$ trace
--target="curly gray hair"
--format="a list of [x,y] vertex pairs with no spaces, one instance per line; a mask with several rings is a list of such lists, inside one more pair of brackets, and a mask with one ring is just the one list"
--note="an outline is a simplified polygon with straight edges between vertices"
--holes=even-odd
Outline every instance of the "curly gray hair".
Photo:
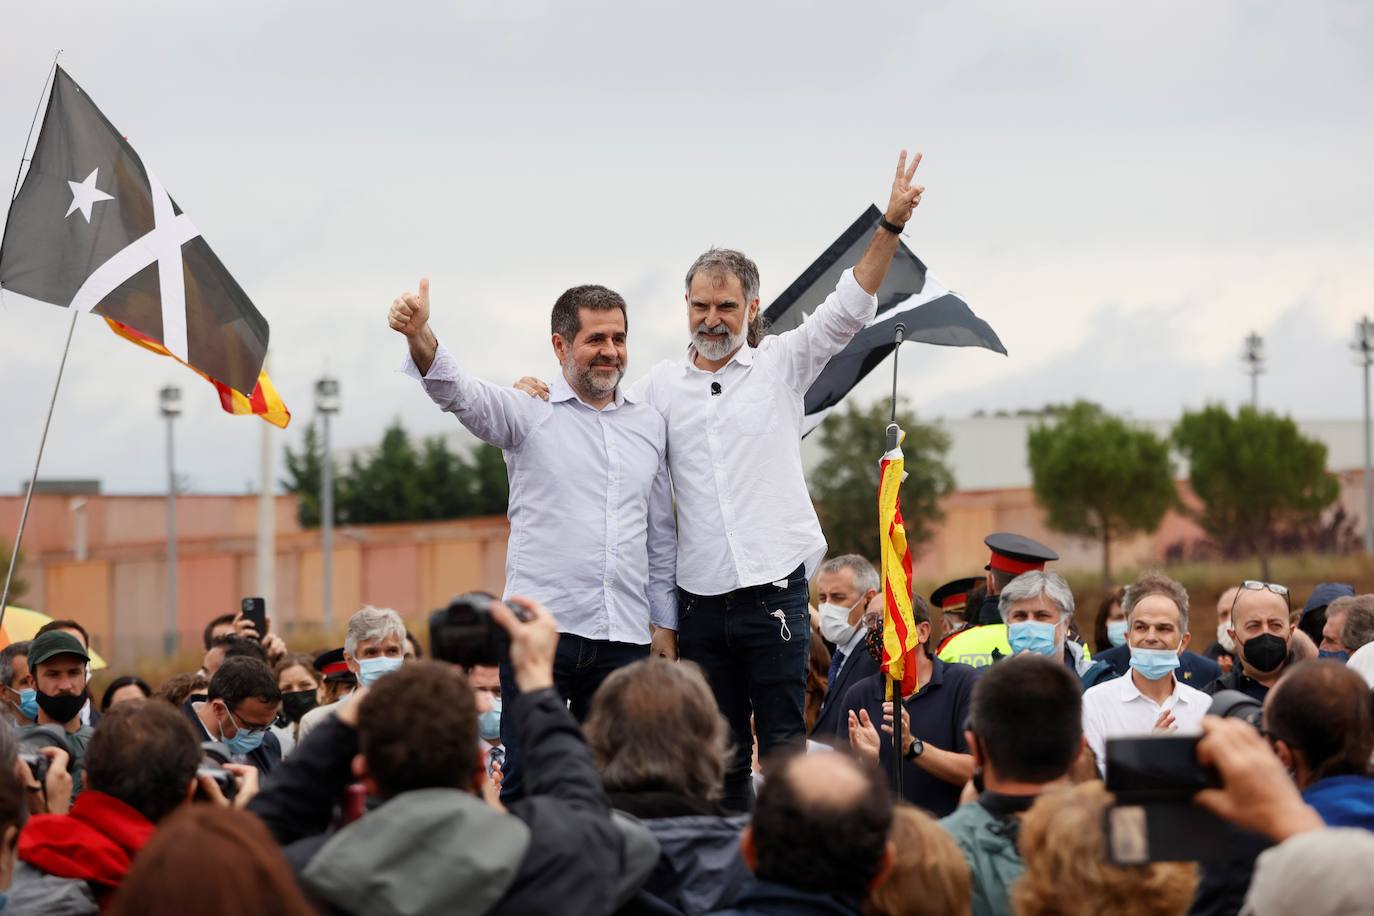
[[1073,594],[1063,577],[1056,573],[1033,570],[1018,576],[1002,590],[999,596],[999,612],[1005,624],[1012,605],[1016,602],[1045,595],[1059,610],[1062,618],[1066,620],[1072,617],[1075,607]]

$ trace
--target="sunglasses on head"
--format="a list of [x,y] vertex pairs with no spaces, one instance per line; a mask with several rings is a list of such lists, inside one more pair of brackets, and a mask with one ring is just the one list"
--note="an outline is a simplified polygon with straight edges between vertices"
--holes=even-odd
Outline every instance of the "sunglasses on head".
[[1233,610],[1239,598],[1241,591],[1250,591],[1267,590],[1284,598],[1291,612],[1291,603],[1289,589],[1284,585],[1273,583],[1268,583],[1257,580],[1245,580],[1241,584],[1232,605]]

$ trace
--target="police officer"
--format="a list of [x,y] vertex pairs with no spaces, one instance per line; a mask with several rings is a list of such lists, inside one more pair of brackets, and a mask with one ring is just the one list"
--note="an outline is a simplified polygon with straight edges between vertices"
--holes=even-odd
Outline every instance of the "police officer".
[[991,534],[984,541],[990,552],[990,560],[985,568],[987,595],[978,609],[969,609],[972,624],[946,641],[938,653],[941,660],[981,667],[1012,654],[1006,631],[999,609],[999,597],[1002,589],[1018,576],[1029,571],[1043,571],[1047,562],[1058,560],[1059,556],[1054,550],[1032,539],[1017,534],[1004,532]]
[[931,607],[941,609],[941,634],[939,645],[941,649],[951,636],[969,626],[969,605],[970,592],[984,580],[978,577],[971,577],[953,580],[944,584],[931,593],[930,600]]

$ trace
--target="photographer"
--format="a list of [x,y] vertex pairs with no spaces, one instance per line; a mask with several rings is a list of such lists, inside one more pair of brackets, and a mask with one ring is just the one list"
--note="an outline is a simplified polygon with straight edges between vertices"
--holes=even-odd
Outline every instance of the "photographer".
[[[344,701],[336,715],[320,723],[273,776],[271,784],[249,805],[284,847],[305,888],[335,912],[604,913],[612,911],[629,883],[637,886],[654,862],[627,880],[623,875],[628,846],[615,822],[590,753],[566,705],[554,689],[553,662],[559,637],[554,617],[535,601],[512,599],[530,615],[523,621],[499,602],[492,607],[492,618],[510,633],[510,663],[521,693],[502,709],[526,750],[528,794],[503,812],[484,803],[478,795],[485,778],[479,749],[476,700],[459,669],[425,660],[407,665]],[[383,804],[333,834],[327,832],[340,794],[357,777]]]
[[1297,664],[1268,695],[1264,708],[1265,733],[1285,769],[1290,772],[1305,801],[1317,810],[1326,824],[1374,829],[1374,780],[1369,777],[1369,761],[1374,749],[1374,724],[1369,691],[1362,677],[1335,661],[1310,661]]
[[[8,906],[19,912],[78,914],[96,913],[121,882],[135,857],[164,817],[191,801],[199,787],[218,803],[225,803],[214,783],[196,779],[203,754],[191,727],[177,711],[164,703],[136,700],[114,706],[97,727],[86,756],[88,789],[79,796],[69,813],[32,816],[19,838],[19,862]],[[256,774],[251,767],[227,766],[240,781],[237,804],[245,804],[256,790]]]

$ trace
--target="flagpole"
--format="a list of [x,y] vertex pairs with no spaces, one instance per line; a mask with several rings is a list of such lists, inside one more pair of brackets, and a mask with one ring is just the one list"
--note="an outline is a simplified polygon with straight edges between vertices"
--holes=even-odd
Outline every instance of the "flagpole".
[[[894,786],[898,800],[903,798],[903,777],[904,761],[902,751],[902,712],[904,708],[904,700],[901,683],[889,674],[893,700]],[[904,324],[900,322],[895,325],[895,340],[893,354],[893,383],[891,405],[890,422],[886,430],[886,440],[887,452],[893,452],[898,446],[899,427],[896,422],[896,414],[898,359],[905,329]],[[884,579],[888,581],[885,570]]]
[[[33,495],[56,401],[69,351],[78,313],[74,309],[70,324],[41,437],[33,472],[29,479],[15,540],[3,586],[0,590],[0,627],[2,629],[13,578],[16,567]],[[40,95],[25,142],[11,196],[11,206],[16,198],[34,129],[62,50],[58,48],[44,80]]]

